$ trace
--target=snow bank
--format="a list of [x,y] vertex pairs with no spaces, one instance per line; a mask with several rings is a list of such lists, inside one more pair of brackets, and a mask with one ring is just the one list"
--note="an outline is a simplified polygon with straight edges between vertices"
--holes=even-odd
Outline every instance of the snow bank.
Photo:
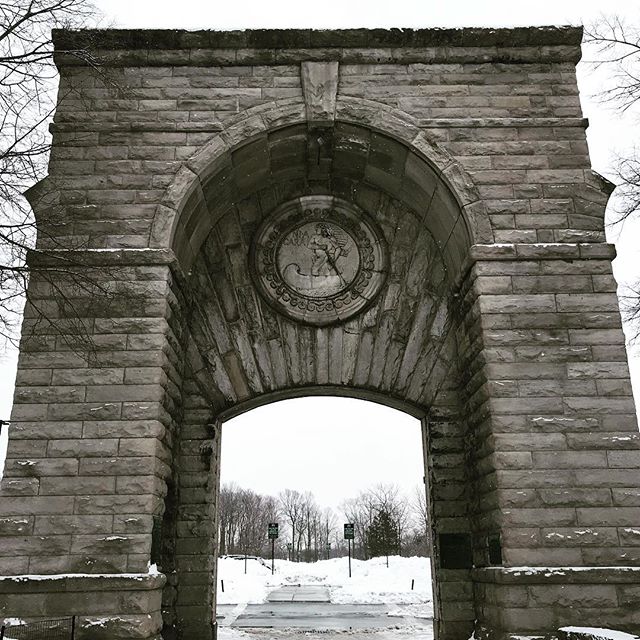
[[[294,584],[324,586],[329,590],[331,602],[343,604],[373,604],[378,603],[401,604],[426,604],[432,601],[430,562],[428,558],[421,557],[405,558],[391,555],[388,569],[385,558],[376,558],[366,561],[352,560],[352,578],[348,577],[348,558],[339,558],[311,563],[297,563],[281,560],[276,561],[276,573],[272,577],[270,567],[265,567],[255,560],[248,560],[246,576],[244,572],[244,559],[221,558],[218,562],[218,604],[260,603],[265,601],[269,592],[281,586]],[[408,614],[417,617],[430,617],[425,615]],[[221,588],[221,581],[224,581],[224,594]],[[414,590],[410,589],[414,579]]]
[[[365,603],[416,604],[430,602],[432,598],[430,563],[429,559],[419,557],[407,558],[391,555],[388,569],[385,558],[376,558],[366,561],[352,560],[352,578],[348,577],[348,558],[342,558],[316,563],[327,572],[322,582],[329,587],[331,602],[344,604]],[[414,589],[410,590],[412,578],[414,582]]]
[[582,638],[592,640],[639,640],[638,636],[623,632],[604,628],[574,627],[569,626],[561,628],[560,631],[570,637]]
[[390,608],[387,615],[391,617],[416,618],[433,619],[433,602],[395,606]]
[[[278,573],[271,575],[271,569],[264,566],[257,561],[251,559],[247,559],[247,574],[244,573],[244,560],[225,558],[219,558],[218,565],[217,604],[255,604],[264,602],[269,591],[284,584],[283,577]],[[224,592],[221,590],[224,582]]]

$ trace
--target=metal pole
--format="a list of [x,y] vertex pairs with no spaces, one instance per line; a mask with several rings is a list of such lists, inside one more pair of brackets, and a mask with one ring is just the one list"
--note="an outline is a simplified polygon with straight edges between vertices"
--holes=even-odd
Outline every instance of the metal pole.
[[246,576],[247,572],[247,553],[245,550],[244,565],[244,573]]
[[352,575],[351,570],[351,539],[348,539],[348,555],[349,577],[351,578]]
[[272,537],[271,544],[271,563],[272,575],[274,575],[274,545],[275,541]]
[[71,620],[71,640],[74,640],[75,638],[75,632],[76,620],[76,616],[74,615]]

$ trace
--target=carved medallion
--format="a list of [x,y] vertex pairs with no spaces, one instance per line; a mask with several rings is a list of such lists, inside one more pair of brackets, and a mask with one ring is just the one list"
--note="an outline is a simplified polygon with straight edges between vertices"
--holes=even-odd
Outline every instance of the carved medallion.
[[372,302],[384,283],[387,267],[387,253],[384,238],[373,221],[365,214],[350,204],[330,196],[310,196],[300,198],[281,207],[262,224],[255,235],[251,254],[253,275],[258,289],[270,305],[280,312],[301,321],[315,325],[327,325],[344,320],[363,310]]

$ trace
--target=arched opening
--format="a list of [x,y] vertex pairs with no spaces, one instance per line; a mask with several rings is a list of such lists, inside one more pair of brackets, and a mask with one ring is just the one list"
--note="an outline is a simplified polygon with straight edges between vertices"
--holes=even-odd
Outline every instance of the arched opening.
[[[192,191],[176,230],[173,244],[184,268],[189,268],[188,279],[194,295],[190,303],[189,329],[202,363],[195,365],[199,375],[210,375],[209,399],[219,411],[279,389],[313,385],[354,385],[384,392],[403,401],[429,407],[440,382],[429,383],[430,377],[442,378],[442,361],[453,357],[444,347],[453,326],[446,305],[468,250],[470,239],[464,217],[450,189],[437,176],[432,168],[395,140],[357,127],[338,124],[319,132],[300,125],[278,129],[236,149],[224,165]],[[384,286],[367,310],[334,328],[315,329],[312,323],[273,312],[273,306],[256,289],[255,271],[261,267],[251,263],[252,244],[261,225],[284,206],[302,213],[309,208],[333,208],[336,197],[353,211],[355,216],[366,216],[380,231],[388,256],[385,270]],[[360,349],[363,339],[369,350]]]
[[[431,633],[433,609],[430,534],[426,512],[425,472],[421,421],[402,411],[353,398],[316,396],[269,403],[223,422],[218,530],[217,612],[221,635],[240,629],[276,627],[316,630],[331,628],[347,630],[353,626],[365,629],[422,628],[424,634]],[[273,545],[275,574],[271,574],[271,541],[266,538],[270,521],[279,524],[278,536]],[[343,523],[354,523],[354,541],[344,540]]]
[[[412,147],[385,133],[354,123],[338,121],[320,126],[304,122],[266,131],[244,140],[234,148],[222,151],[204,167],[197,166],[183,178],[189,181],[189,188],[181,193],[179,218],[173,229],[172,245],[183,267],[189,269],[200,253],[203,244],[217,225],[223,224],[231,211],[236,210],[240,226],[254,224],[279,205],[298,196],[324,194],[339,197],[358,205],[366,211],[379,207],[381,199],[388,199],[417,219],[433,238],[449,270],[457,273],[472,242],[472,202],[460,202],[445,180],[444,175]],[[465,192],[467,201],[474,197]]]
[[472,550],[471,479],[463,387],[472,374],[459,363],[458,343],[465,330],[460,308],[459,276],[473,240],[465,212],[441,174],[411,147],[373,128],[338,121],[324,125],[292,124],[256,135],[211,161],[191,182],[173,233],[173,244],[182,272],[176,271],[171,324],[184,364],[173,435],[173,461],[168,503],[162,526],[164,542],[163,571],[172,575],[165,593],[165,623],[185,637],[208,637],[215,597],[215,542],[220,464],[220,425],[225,419],[274,400],[310,395],[337,395],[377,401],[421,418],[433,514],[436,597],[436,637],[440,640],[470,633],[474,616],[470,571]]

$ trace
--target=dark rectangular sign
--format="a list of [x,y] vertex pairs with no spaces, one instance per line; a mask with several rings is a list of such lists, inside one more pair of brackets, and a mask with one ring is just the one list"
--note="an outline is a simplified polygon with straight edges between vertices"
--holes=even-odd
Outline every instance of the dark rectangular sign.
[[471,536],[466,533],[441,533],[439,536],[440,567],[444,569],[467,569],[472,568],[473,564]]
[[269,523],[268,526],[268,538],[271,539],[277,539],[278,537],[278,530],[279,526],[278,523]]
[[345,540],[354,539],[355,535],[354,534],[354,524],[344,524],[344,538]]

